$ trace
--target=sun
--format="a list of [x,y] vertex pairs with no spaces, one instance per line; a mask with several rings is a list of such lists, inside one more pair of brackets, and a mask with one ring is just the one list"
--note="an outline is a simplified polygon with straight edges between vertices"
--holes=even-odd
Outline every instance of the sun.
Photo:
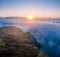
[[35,17],[32,15],[28,15],[27,18],[32,19]]

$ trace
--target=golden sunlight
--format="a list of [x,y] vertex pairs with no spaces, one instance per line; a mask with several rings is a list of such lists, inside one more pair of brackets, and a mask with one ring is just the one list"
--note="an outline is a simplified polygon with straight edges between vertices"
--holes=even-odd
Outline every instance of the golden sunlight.
[[27,18],[32,19],[35,17],[32,15],[28,15]]

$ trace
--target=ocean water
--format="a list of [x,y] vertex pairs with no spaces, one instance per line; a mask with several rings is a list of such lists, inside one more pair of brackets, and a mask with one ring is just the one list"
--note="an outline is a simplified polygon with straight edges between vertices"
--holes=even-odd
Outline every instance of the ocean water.
[[41,49],[42,50],[46,53],[51,57],[60,57],[60,18],[56,19],[58,18],[54,19],[36,19],[32,20],[26,19],[18,19],[14,18],[12,19],[8,18],[10,19],[6,18],[0,18],[0,27],[5,26],[15,26],[20,28],[24,31],[30,31],[32,35],[33,34],[37,40],[41,45],[42,46]]

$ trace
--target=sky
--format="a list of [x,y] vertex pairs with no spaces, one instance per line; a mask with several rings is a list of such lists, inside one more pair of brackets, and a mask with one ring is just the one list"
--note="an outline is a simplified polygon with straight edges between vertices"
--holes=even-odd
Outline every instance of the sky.
[[36,17],[43,17],[41,18],[45,17],[43,18],[48,17],[56,18],[54,17],[60,17],[60,0],[0,0],[0,17],[4,17],[13,16],[20,16],[18,17],[23,16],[32,15]]

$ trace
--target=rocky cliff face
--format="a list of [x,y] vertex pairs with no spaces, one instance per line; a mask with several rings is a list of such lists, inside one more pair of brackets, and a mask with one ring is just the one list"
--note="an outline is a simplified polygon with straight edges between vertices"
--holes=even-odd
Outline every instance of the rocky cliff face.
[[43,56],[43,52],[39,52],[41,51],[37,48],[40,48],[41,46],[37,41],[33,35],[32,36],[30,32],[24,32],[20,29],[16,27],[12,26],[8,26],[0,28],[0,57],[39,57],[37,56],[41,57],[40,56],[46,57],[44,56],[48,57],[44,54]]
[[10,36],[10,39],[13,39],[19,42],[19,43],[30,44],[38,47],[39,49],[41,46],[37,41],[33,35],[32,36],[30,32],[24,32],[20,29],[16,27],[12,26],[6,26],[8,27],[4,27],[0,28],[0,37],[2,37],[7,38],[5,37],[9,38]]

